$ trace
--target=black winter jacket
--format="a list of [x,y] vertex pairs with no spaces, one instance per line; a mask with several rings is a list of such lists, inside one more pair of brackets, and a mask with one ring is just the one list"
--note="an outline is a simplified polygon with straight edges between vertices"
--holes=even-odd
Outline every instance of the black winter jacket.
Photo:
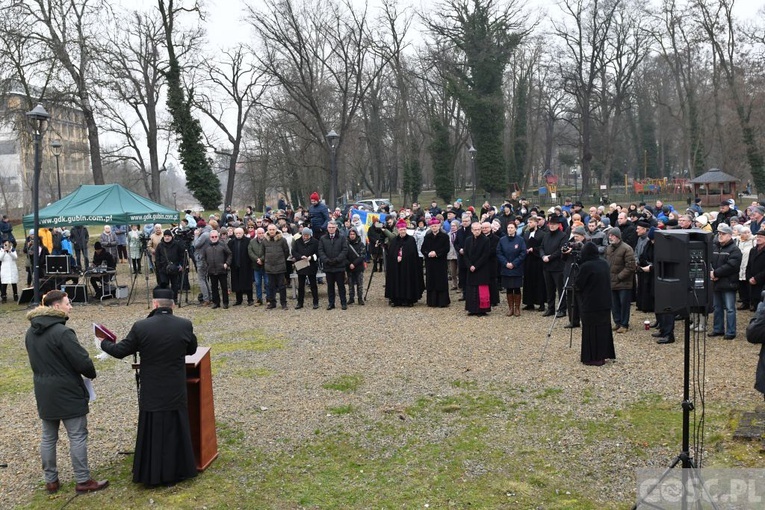
[[719,241],[714,241],[712,257],[710,263],[711,267],[714,271],[714,276],[719,279],[713,282],[713,287],[714,291],[734,291],[738,289],[739,272],[742,259],[742,253],[735,243],[731,241],[724,246],[719,245]]
[[31,324],[26,334],[25,343],[34,377],[34,387],[39,417],[46,420],[68,419],[86,415],[89,410],[88,403],[89,397],[82,376],[92,379],[96,378],[96,371],[87,351],[80,344],[74,331],[65,325],[68,319],[64,312],[48,307],[40,306],[27,313],[27,318]]

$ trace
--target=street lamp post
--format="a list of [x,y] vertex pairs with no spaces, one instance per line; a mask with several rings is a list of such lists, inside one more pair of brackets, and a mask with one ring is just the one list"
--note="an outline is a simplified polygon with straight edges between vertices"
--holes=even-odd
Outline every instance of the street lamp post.
[[336,204],[338,185],[337,181],[338,177],[337,173],[336,152],[337,143],[340,137],[333,129],[326,136],[330,150],[330,178],[329,201],[328,207],[334,208]]
[[571,169],[571,173],[573,177],[574,181],[575,191],[574,195],[578,200],[578,182],[577,184],[578,176],[578,168],[575,167]]
[[52,152],[56,160],[56,170],[57,182],[58,196],[58,200],[61,200],[62,195],[61,192],[60,171],[59,166],[59,158],[61,154],[62,145],[60,140],[55,140],[51,142],[51,146]]
[[174,208],[177,212],[177,202],[176,200],[177,196],[177,192],[173,192],[172,194],[174,203]]
[[468,150],[470,155],[472,167],[473,185],[473,190],[471,202],[471,206],[475,207],[476,190],[477,184],[476,168],[476,164],[475,159],[477,151],[475,147],[472,144]]
[[40,103],[34,109],[26,113],[26,115],[33,129],[34,145],[34,165],[33,192],[33,226],[34,230],[33,245],[33,285],[34,291],[33,304],[40,304],[40,292],[39,269],[40,265],[39,254],[40,249],[39,228],[39,185],[41,170],[41,145],[43,133],[50,116]]

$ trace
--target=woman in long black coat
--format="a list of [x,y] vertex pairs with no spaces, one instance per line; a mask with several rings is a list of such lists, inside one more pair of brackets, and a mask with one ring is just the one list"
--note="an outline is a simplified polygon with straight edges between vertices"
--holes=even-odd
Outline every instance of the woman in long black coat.
[[580,315],[582,329],[581,362],[587,365],[602,366],[606,359],[615,359],[615,352],[610,319],[611,301],[610,270],[608,263],[598,255],[597,246],[591,242],[587,242],[582,249],[580,257],[580,268],[576,283],[576,291],[579,297]]
[[413,237],[407,234],[405,221],[399,221],[396,226],[399,234],[389,239],[386,269],[385,297],[389,300],[391,306],[411,306],[422,297],[424,282],[422,271],[422,266],[418,253],[416,241]]
[[442,231],[439,219],[430,219],[430,230],[424,237],[421,249],[424,259],[426,274],[426,292],[427,307],[447,307],[450,303],[448,273],[448,262],[447,258],[450,248],[449,235]]
[[475,315],[482,316],[491,311],[490,283],[492,271],[489,264],[496,263],[496,259],[491,252],[491,240],[481,232],[481,224],[473,223],[471,227],[471,235],[466,238],[464,250],[464,259],[467,270],[466,287],[466,301],[465,308],[469,315]]
[[527,228],[523,235],[527,251],[527,256],[524,263],[523,283],[524,281],[522,301],[524,305],[523,310],[534,310],[535,306],[539,306],[540,311],[545,311],[546,296],[543,272],[543,264],[539,250],[544,233],[537,225],[539,218],[530,216],[527,221]]

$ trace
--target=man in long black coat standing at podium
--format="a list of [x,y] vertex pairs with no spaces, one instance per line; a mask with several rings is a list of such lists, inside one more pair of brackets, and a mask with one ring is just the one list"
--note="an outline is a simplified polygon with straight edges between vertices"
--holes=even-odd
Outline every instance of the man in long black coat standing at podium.
[[133,482],[152,486],[173,484],[197,475],[196,463],[193,450],[187,404],[185,356],[196,353],[197,341],[191,321],[173,315],[174,294],[171,289],[155,288],[153,292],[153,310],[147,318],[136,322],[125,339],[117,343],[107,340],[101,341],[101,349],[119,359],[140,352],[140,387],[138,428],[133,467]]

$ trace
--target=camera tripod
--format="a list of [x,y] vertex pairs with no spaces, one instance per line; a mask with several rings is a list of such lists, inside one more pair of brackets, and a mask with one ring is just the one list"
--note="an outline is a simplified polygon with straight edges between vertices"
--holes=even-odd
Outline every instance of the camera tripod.
[[[150,261],[150,257],[147,250],[146,244],[142,242],[141,249],[141,255],[140,259],[143,267],[143,261],[145,261],[145,269],[144,276],[146,288],[147,308],[151,308],[150,290],[149,283]],[[134,270],[132,277],[132,281],[126,305],[130,304],[133,294],[134,287],[138,278],[138,272]]]
[[[578,272],[579,267],[576,262],[572,264],[571,270],[565,280],[560,293],[560,297],[556,306],[552,321],[548,331],[546,341],[540,356],[540,362],[542,362],[544,357],[545,352],[551,338],[551,335],[558,317],[558,313],[562,306],[564,299],[566,299],[567,290],[569,287],[572,275]],[[570,348],[572,347],[573,339],[573,328],[570,329]],[[571,306],[573,306],[572,302]]]

